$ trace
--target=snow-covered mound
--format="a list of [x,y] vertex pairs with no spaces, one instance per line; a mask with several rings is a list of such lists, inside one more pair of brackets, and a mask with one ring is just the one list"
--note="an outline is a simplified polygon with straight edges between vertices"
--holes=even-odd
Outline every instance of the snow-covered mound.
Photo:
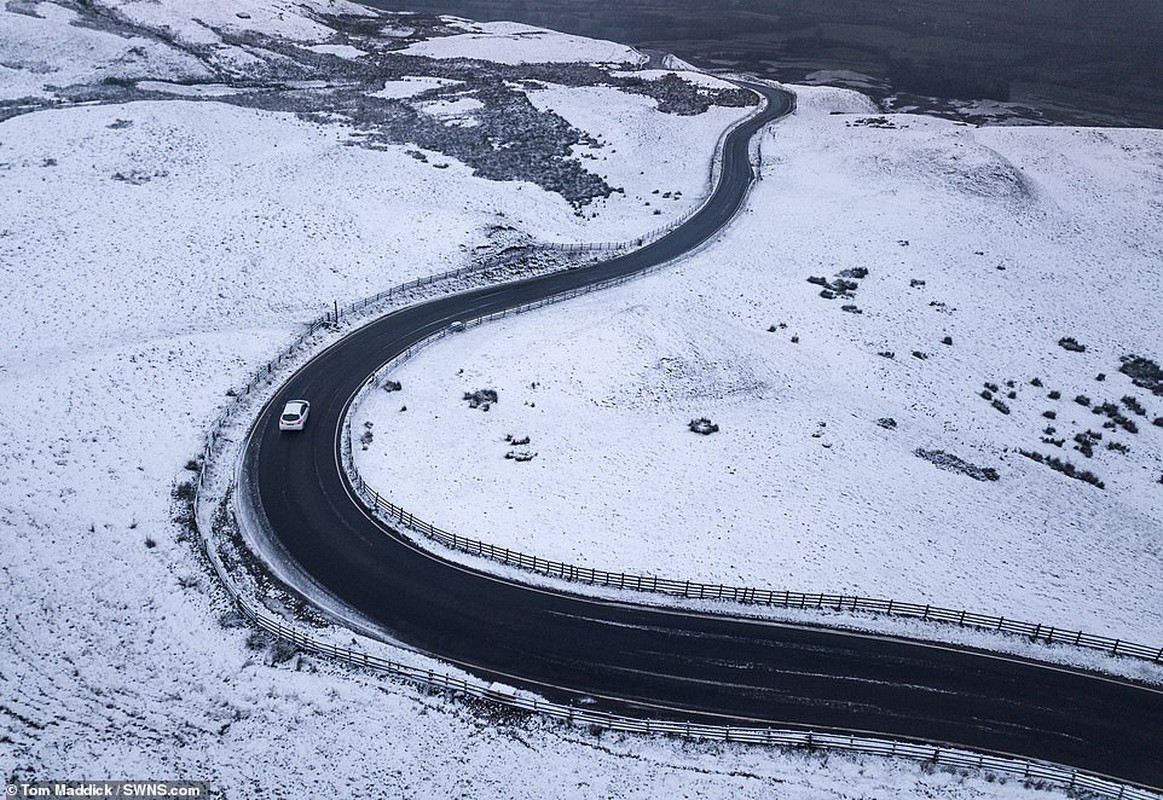
[[612,42],[581,37],[512,22],[477,23],[464,20],[452,24],[464,29],[464,33],[429,39],[409,46],[405,52],[412,54],[448,58],[469,58],[508,64],[559,62],[567,58],[574,61],[609,64],[642,64],[649,59],[629,46]]
[[[1163,517],[1163,388],[1119,369],[1163,361],[1159,259],[1163,249],[1163,134],[1159,131],[974,127],[916,116],[879,117],[851,91],[801,90],[798,116],[772,128],[763,143],[763,177],[741,219],[719,243],[672,269],[619,289],[493,325],[438,344],[394,374],[403,392],[373,396],[354,421],[373,425],[374,441],[355,456],[365,477],[394,502],[447,529],[555,560],[711,582],[884,597],[973,610],[1148,642],[1163,642],[1163,556],[1158,546]],[[487,414],[467,409],[461,394],[487,386],[499,394]],[[705,416],[720,428],[710,436],[693,435],[687,423]],[[508,460],[510,434],[535,458]]]

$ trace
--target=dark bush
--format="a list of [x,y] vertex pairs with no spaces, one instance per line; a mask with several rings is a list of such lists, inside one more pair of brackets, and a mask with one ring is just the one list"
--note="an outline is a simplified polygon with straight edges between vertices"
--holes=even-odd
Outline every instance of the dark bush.
[[696,419],[692,419],[688,426],[690,431],[703,435],[708,435],[719,431],[719,426],[715,424],[708,418],[704,417]]
[[1010,410],[1009,406],[999,399],[995,398],[991,404],[995,409],[1004,414],[1008,415],[1010,414]]
[[1042,415],[1046,418],[1052,420],[1056,419],[1056,412],[1052,410],[1044,411]]
[[1134,355],[1127,355],[1120,359],[1122,363],[1119,370],[1131,378],[1134,385],[1151,391],[1154,395],[1163,396],[1163,368],[1150,359]]
[[1036,387],[1042,387],[1043,385],[1042,381],[1036,377],[1030,380],[1030,384]]
[[1080,471],[1071,463],[1060,459],[1054,456],[1045,456],[1039,453],[1022,449],[1018,453],[1037,462],[1045,464],[1055,470],[1074,478],[1091,484],[1101,489],[1105,488],[1104,483],[1093,473],[1086,471]]
[[1053,390],[1048,393],[1049,399],[1056,400],[1060,399],[1061,393],[1057,390]]
[[1137,398],[1128,395],[1121,398],[1121,402],[1134,413],[1139,416],[1146,416],[1146,409],[1137,401]]
[[1083,406],[1090,406],[1091,400],[1086,396],[1081,394],[1076,396],[1075,402]]
[[474,409],[478,407],[488,411],[489,405],[498,402],[498,393],[493,389],[480,389],[473,392],[464,392],[462,399],[468,402],[470,407]]
[[1063,337],[1057,342],[1061,347],[1071,352],[1084,352],[1087,348],[1072,337]]

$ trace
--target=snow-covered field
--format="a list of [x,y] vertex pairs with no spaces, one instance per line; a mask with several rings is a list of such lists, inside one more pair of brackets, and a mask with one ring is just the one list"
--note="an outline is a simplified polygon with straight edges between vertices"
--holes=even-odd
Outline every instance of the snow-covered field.
[[[265,645],[236,623],[220,588],[173,521],[171,492],[226,395],[322,309],[416,276],[462,266],[506,224],[513,235],[586,241],[633,236],[681,214],[703,191],[709,154],[723,126],[746,110],[716,108],[692,118],[658,114],[649,98],[590,88],[529,87],[527,94],[605,143],[586,164],[626,192],[587,205],[584,220],[561,196],[530,183],[484,181],[454,159],[430,153],[425,163],[400,146],[352,147],[352,128],[274,108],[205,101],[239,94],[238,79],[270,74],[272,93],[304,68],[255,33],[297,43],[320,58],[359,59],[367,47],[330,28],[327,15],[369,13],[341,3],[235,2],[96,2],[97,23],[65,4],[12,0],[0,14],[0,189],[1,390],[7,399],[0,430],[0,779],[160,777],[209,780],[227,796],[588,797],[917,797],[981,798],[1039,796],[1017,785],[868,759],[810,757],[754,749],[627,738],[478,713],[463,704],[306,658],[267,667]],[[93,101],[108,77],[151,93],[132,102]],[[418,76],[419,87],[383,80],[373,89],[397,98],[455,84]],[[559,41],[561,60],[596,59],[616,46]],[[506,33],[488,49],[483,26],[474,34],[478,58],[513,52]],[[421,21],[398,20],[380,30],[383,38],[415,39]],[[13,109],[50,103],[61,107],[7,118]],[[591,103],[604,102],[618,114],[594,115]],[[654,190],[682,194],[682,201],[657,199]]]
[[[393,373],[403,392],[373,394],[354,419],[353,430],[371,422],[374,442],[355,453],[363,477],[392,501],[448,530],[556,560],[616,570],[743,585],[875,596],[972,610],[1150,643],[1163,643],[1163,427],[1163,401],[1119,372],[1122,355],[1163,358],[1159,308],[1163,246],[1163,134],[1156,131],[972,127],[906,114],[879,120],[859,95],[832,89],[803,89],[797,117],[772,127],[763,142],[764,175],[744,215],[718,244],[675,267],[623,287],[446,339]],[[809,278],[858,268],[852,298],[824,299]],[[1019,455],[1019,449],[1060,457],[1104,480],[1105,491]],[[999,475],[995,482],[936,467],[940,451]],[[462,395],[490,387],[500,396],[487,413],[469,408]],[[1090,459],[1073,448],[1075,433],[1102,433]],[[1091,411],[1113,401],[1136,434]],[[706,415],[721,429],[706,437],[689,432],[688,421]],[[1061,337],[1075,337],[1085,353],[1059,347]],[[519,450],[537,454],[525,463],[504,457]],[[1006,407],[1006,414],[979,395],[984,390]],[[1146,414],[1132,412],[1123,397],[1135,398]],[[514,448],[506,436],[531,441]]]
[[453,35],[430,39],[409,46],[405,52],[409,54],[431,56],[439,58],[471,58],[506,64],[561,62],[563,53],[569,53],[569,60],[613,64],[645,64],[646,57],[631,47],[613,42],[586,38],[538,28],[515,22],[497,22],[479,23],[467,20],[457,20],[451,24],[465,32]]

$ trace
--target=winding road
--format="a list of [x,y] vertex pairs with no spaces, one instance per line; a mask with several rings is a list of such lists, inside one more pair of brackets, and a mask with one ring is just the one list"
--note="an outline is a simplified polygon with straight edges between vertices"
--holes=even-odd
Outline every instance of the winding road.
[[[768,87],[753,87],[767,95],[767,108],[726,138],[720,185],[703,210],[674,232],[642,249],[598,265],[444,297],[397,311],[357,330],[313,359],[284,385],[254,424],[242,459],[240,499],[280,548],[320,585],[412,647],[461,666],[482,677],[526,688],[559,702],[655,718],[864,732],[1052,761],[1163,791],[1163,690],[1011,657],[903,639],[590,599],[526,586],[467,568],[423,550],[370,517],[356,501],[340,466],[339,441],[348,404],[372,371],[409,346],[459,319],[470,319],[667,262],[711,239],[741,206],[752,178],[747,145],[757,130],[790,110],[791,96]],[[309,398],[313,411],[305,432],[288,436],[277,431],[276,412],[288,398]]]

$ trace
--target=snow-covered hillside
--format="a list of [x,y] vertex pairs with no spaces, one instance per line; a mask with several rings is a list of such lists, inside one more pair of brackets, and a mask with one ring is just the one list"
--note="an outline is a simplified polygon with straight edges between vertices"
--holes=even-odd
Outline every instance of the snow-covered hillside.
[[[383,15],[340,2],[46,2],[10,0],[0,12],[0,292],[0,388],[7,399],[0,426],[0,773],[5,780],[148,777],[208,780],[227,797],[763,797],[816,798],[848,796],[986,798],[1047,796],[1003,782],[869,759],[821,758],[721,745],[689,745],[608,735],[495,714],[308,657],[287,659],[241,623],[173,515],[172,491],[230,390],[324,308],[531,238],[586,241],[630,238],[684,213],[705,190],[707,163],[720,130],[748,110],[650,73],[626,73],[638,54],[616,45],[416,15]],[[503,113],[515,109],[547,135],[496,181],[470,134],[475,127],[502,133]],[[521,64],[454,63],[410,51],[470,33],[474,57],[504,60],[521,44]]]
[[[355,417],[354,430],[370,424],[375,440],[355,454],[365,478],[391,500],[448,530],[565,562],[716,583],[887,597],[1018,618],[1150,643],[1163,641],[1163,484],[1163,387],[1120,372],[1126,356],[1163,361],[1158,299],[1163,288],[1163,134],[1157,131],[974,127],[918,116],[879,117],[859,95],[831,89],[804,89],[795,118],[772,127],[763,142],[763,177],[742,217],[719,243],[672,269],[617,289],[444,340],[393,374],[403,392],[374,395]],[[1094,473],[1106,489],[1070,477],[1021,454],[1022,450]],[[461,396],[484,387],[499,393],[488,413],[470,409]],[[703,416],[720,426],[710,437],[692,434],[687,423]],[[537,454],[530,462],[506,459],[515,449]],[[507,436],[531,441],[514,449]]]

